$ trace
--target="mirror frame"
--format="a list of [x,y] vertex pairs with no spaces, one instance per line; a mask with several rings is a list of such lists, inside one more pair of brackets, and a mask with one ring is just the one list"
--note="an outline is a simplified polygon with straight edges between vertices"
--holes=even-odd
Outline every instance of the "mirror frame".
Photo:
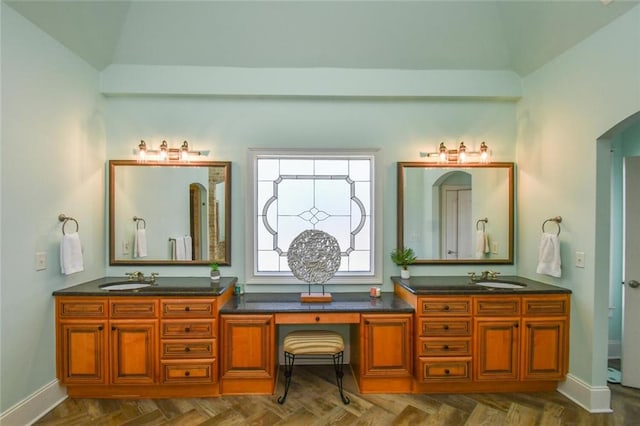
[[114,174],[116,166],[161,167],[223,167],[225,180],[225,246],[225,262],[215,262],[222,266],[231,266],[231,162],[221,161],[202,161],[185,163],[177,162],[165,162],[151,161],[141,162],[134,160],[109,160],[109,265],[137,265],[142,266],[146,265],[189,266],[210,265],[214,260],[193,260],[189,261],[175,260],[154,260],[116,259],[115,254],[116,246],[115,241],[115,178]]
[[483,164],[466,164],[462,165],[454,164],[443,164],[428,162],[397,162],[397,248],[401,250],[404,246],[404,184],[405,180],[404,173],[405,169],[410,168],[464,169],[475,168],[502,168],[507,169],[509,182],[508,207],[508,215],[509,219],[508,228],[508,239],[509,245],[507,258],[495,259],[417,259],[412,264],[435,264],[446,265],[469,264],[514,264],[514,171],[515,165],[511,162],[502,162]]

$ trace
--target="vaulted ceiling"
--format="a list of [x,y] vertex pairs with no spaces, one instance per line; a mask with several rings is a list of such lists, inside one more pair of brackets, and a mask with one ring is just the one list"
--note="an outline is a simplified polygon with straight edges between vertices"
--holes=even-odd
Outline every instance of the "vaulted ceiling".
[[172,65],[295,68],[317,67],[391,69],[455,69],[512,70],[521,76],[527,75],[638,4],[640,0],[607,0],[463,1],[178,1],[23,1],[4,1],[11,7],[99,70],[113,64]]

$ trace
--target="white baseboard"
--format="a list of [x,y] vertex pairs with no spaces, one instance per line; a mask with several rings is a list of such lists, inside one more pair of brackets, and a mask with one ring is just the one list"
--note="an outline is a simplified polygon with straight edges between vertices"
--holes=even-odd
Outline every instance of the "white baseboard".
[[592,386],[584,382],[575,376],[568,374],[566,380],[558,386],[557,390],[565,396],[583,408],[591,413],[611,413],[611,394],[610,389],[606,386]]
[[23,400],[19,402],[4,412],[0,414],[0,424],[3,426],[19,426],[30,425],[46,414],[54,407],[67,398],[66,388],[59,385],[58,381],[54,380],[41,388]]
[[608,345],[608,358],[611,359],[620,359],[621,357],[621,341],[619,340],[609,340]]

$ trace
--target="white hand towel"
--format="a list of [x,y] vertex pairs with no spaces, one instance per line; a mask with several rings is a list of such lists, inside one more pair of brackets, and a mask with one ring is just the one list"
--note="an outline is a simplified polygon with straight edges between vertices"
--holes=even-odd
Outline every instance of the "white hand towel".
[[191,236],[185,236],[184,238],[185,252],[185,260],[193,260],[192,251],[192,240]]
[[65,234],[61,240],[60,251],[60,258],[61,272],[66,275],[69,275],[73,273],[84,271],[83,262],[83,257],[81,241],[77,232],[73,233]]
[[556,234],[547,233],[543,233],[541,239],[539,247],[539,258],[536,272],[540,274],[544,274],[556,277],[561,277],[561,269],[560,246],[559,239]]
[[485,231],[477,230],[476,235],[476,258],[483,258],[485,253],[489,253],[490,252],[489,248],[488,237]]
[[186,260],[184,237],[175,237],[176,257],[175,255],[176,260]]
[[137,229],[134,235],[134,258],[142,258],[147,256],[147,246],[146,229]]

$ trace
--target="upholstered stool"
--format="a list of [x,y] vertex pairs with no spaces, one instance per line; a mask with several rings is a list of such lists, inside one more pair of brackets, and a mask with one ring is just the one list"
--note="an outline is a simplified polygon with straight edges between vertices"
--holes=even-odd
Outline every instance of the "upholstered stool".
[[351,400],[343,394],[343,364],[344,342],[340,334],[331,331],[321,330],[301,330],[291,332],[285,337],[284,344],[285,369],[284,373],[285,377],[285,388],[284,395],[278,398],[278,403],[283,404],[287,396],[291,381],[293,367],[296,356],[302,356],[308,358],[317,358],[331,356],[333,361],[340,396],[344,404],[349,404]]

